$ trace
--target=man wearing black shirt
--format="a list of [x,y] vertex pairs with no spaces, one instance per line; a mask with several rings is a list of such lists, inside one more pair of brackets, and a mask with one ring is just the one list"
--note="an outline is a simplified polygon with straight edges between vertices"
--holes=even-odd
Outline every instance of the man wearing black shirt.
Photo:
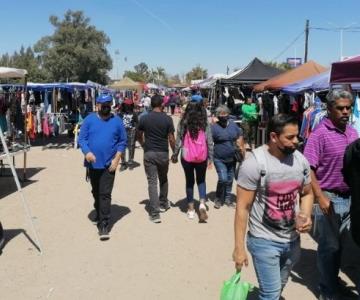
[[[154,95],[151,100],[152,111],[141,118],[138,129],[139,131],[139,141],[144,150],[144,166],[148,182],[148,188],[150,203],[150,220],[156,223],[161,223],[160,214],[170,208],[168,198],[168,180],[167,176],[169,165],[169,143],[173,152],[175,147],[174,127],[172,119],[164,113],[162,111],[162,97],[159,95]],[[157,182],[158,178],[160,185],[160,194],[158,194]]]

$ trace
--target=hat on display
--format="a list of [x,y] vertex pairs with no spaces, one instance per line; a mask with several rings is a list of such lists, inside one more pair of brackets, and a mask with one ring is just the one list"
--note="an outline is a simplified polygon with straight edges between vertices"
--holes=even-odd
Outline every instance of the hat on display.
[[102,104],[100,103],[112,102],[112,100],[113,100],[111,95],[105,94],[101,94],[97,97],[96,102]]
[[191,102],[201,102],[203,99],[204,98],[200,95],[193,95],[191,98]]

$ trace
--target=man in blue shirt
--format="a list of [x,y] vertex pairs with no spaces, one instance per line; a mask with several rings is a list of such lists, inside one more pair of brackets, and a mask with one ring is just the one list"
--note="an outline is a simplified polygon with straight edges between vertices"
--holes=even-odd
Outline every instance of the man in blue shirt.
[[100,239],[103,240],[109,239],[109,226],[111,202],[111,197],[116,169],[119,164],[121,156],[125,149],[127,142],[127,137],[125,128],[121,119],[111,113],[112,96],[108,95],[100,95],[97,99],[97,112],[89,115],[84,119],[79,136],[79,144],[85,156],[85,166],[89,171],[89,175],[92,187],[92,192],[94,199],[94,207],[96,211],[96,218]]

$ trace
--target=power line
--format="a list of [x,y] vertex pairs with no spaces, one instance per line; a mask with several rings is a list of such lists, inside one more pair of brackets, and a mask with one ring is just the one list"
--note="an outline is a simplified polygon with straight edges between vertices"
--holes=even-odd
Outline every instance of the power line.
[[274,61],[276,60],[281,56],[292,46],[302,37],[305,31],[304,29],[290,44],[275,57],[271,60]]

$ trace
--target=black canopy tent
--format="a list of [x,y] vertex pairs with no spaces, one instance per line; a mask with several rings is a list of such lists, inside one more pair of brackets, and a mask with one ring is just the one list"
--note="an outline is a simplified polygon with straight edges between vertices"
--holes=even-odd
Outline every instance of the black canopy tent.
[[229,88],[230,92],[231,90],[235,91],[240,89],[246,96],[250,96],[252,91],[252,87],[256,84],[260,83],[282,73],[283,71],[271,66],[265,64],[259,59],[256,56],[245,68],[231,76],[227,78],[217,80],[214,92],[215,96],[214,103],[215,108],[219,103],[225,102],[223,101],[219,100],[225,87]]
[[267,80],[283,72],[283,71],[271,66],[265,64],[259,59],[256,56],[245,68],[231,77],[226,79],[219,79],[218,82],[221,85],[237,85],[235,84],[242,85],[240,84],[251,85],[256,84]]

